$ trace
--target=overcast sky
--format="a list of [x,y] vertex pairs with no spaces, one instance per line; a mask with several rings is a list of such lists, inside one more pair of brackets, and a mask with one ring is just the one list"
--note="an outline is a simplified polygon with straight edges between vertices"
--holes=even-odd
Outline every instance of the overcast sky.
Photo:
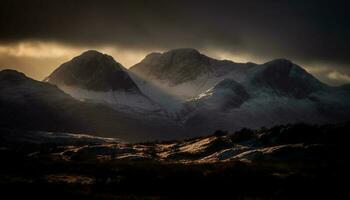
[[350,82],[350,19],[349,4],[345,1],[300,1],[269,0],[243,1],[214,1],[148,0],[150,1],[135,0],[117,1],[89,0],[34,1],[0,0],[0,69],[9,68],[19,69],[35,79],[42,79],[60,64],[88,49],[96,49],[110,54],[127,68],[138,62],[147,54],[153,51],[165,51],[171,49],[183,47],[190,47],[195,48],[209,56],[220,59],[229,59],[239,62],[251,62],[261,63],[277,58],[287,58],[302,66],[321,80],[330,84],[337,85]]

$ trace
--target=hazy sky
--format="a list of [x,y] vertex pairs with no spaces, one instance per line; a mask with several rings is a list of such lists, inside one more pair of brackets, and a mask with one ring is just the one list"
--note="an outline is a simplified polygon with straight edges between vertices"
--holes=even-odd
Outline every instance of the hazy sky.
[[175,48],[186,47],[195,48],[212,57],[240,62],[250,61],[260,63],[276,58],[287,58],[302,66],[319,78],[323,81],[332,84],[350,83],[350,22],[349,3],[345,1],[314,1],[298,0],[290,1],[278,0],[274,1],[262,0],[222,1],[218,0],[208,1],[155,0],[95,1],[87,0],[83,1],[75,0],[47,1],[29,0],[25,1],[11,0],[0,0],[0,69],[9,68],[17,69],[36,79],[42,79],[63,62],[68,60],[88,49],[95,49],[110,54],[127,68],[138,62],[147,54],[153,51],[163,51]]

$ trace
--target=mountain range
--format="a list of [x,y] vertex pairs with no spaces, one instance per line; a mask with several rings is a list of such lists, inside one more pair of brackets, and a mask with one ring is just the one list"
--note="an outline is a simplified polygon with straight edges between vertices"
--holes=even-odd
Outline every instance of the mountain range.
[[118,137],[130,141],[143,140],[161,138],[169,138],[162,132],[171,133],[169,136],[173,136],[180,131],[177,128],[171,121],[164,119],[151,119],[140,120],[135,116],[111,108],[109,104],[99,103],[92,101],[82,101],[74,98],[61,90],[56,86],[49,83],[34,80],[15,70],[2,70],[0,74],[0,126],[13,129],[45,131],[64,131],[72,133],[91,133],[89,134],[110,137]]
[[301,67],[286,59],[277,59],[263,64],[247,63],[236,63],[231,61],[214,59],[202,54],[194,49],[176,49],[161,53],[150,53],[139,63],[127,69],[108,55],[92,50],[85,52],[60,66],[43,81],[35,81],[18,72],[11,70],[0,71],[0,83],[1,127],[14,127],[32,130],[64,131],[78,133],[88,133],[101,136],[112,136],[131,141],[138,141],[181,138],[205,135],[219,129],[234,131],[245,128],[269,127],[280,124],[303,122],[320,124],[347,121],[350,117],[350,91],[348,86],[333,87],[321,82]]

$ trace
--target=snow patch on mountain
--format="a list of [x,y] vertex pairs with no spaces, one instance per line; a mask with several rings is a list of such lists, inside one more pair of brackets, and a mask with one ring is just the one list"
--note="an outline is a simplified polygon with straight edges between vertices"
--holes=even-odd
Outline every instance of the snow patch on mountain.
[[98,103],[102,103],[110,106],[113,108],[120,110],[120,109],[128,111],[139,112],[143,113],[146,112],[150,112],[159,113],[163,112],[161,107],[157,104],[147,97],[141,94],[137,91],[112,90],[106,91],[97,91],[82,89],[78,87],[64,86],[61,85],[60,88],[65,92],[72,95],[72,97],[82,101],[90,101]]
[[[194,98],[211,88],[223,80],[229,78],[239,82],[243,81],[247,75],[247,70],[257,65],[252,63],[235,63],[231,61],[223,60],[216,60],[199,53],[198,51],[191,49],[177,49],[162,53],[152,53],[139,63],[131,67],[129,71],[147,82],[150,82],[157,87],[180,100],[185,101],[189,99]],[[157,99],[145,83],[136,81],[140,89],[148,96],[153,99]],[[167,105],[167,102],[160,102]]]
[[46,80],[52,84],[56,84],[59,88],[73,97],[80,100],[102,103],[112,107],[114,109],[126,112],[139,113],[164,114],[164,110],[155,102],[142,93],[134,82],[130,77],[125,68],[110,56],[96,51],[91,50],[85,52],[82,54],[63,64],[54,71]]

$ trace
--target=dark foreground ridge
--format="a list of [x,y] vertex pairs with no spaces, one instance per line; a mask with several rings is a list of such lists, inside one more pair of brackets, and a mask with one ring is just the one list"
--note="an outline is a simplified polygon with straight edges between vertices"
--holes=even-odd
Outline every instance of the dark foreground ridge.
[[320,126],[301,124],[277,126],[270,129],[263,128],[258,130],[243,129],[233,134],[229,134],[224,131],[217,131],[214,135],[186,140],[161,142],[130,144],[114,139],[64,133],[34,132],[9,129],[1,129],[0,140],[0,153],[2,161],[0,168],[0,186],[3,196],[7,195],[11,199],[25,198],[44,199],[190,199],[198,198],[223,199],[333,199],[339,197],[344,193],[344,183],[348,169],[346,163],[348,155],[347,138],[350,128],[349,122],[340,124]]

